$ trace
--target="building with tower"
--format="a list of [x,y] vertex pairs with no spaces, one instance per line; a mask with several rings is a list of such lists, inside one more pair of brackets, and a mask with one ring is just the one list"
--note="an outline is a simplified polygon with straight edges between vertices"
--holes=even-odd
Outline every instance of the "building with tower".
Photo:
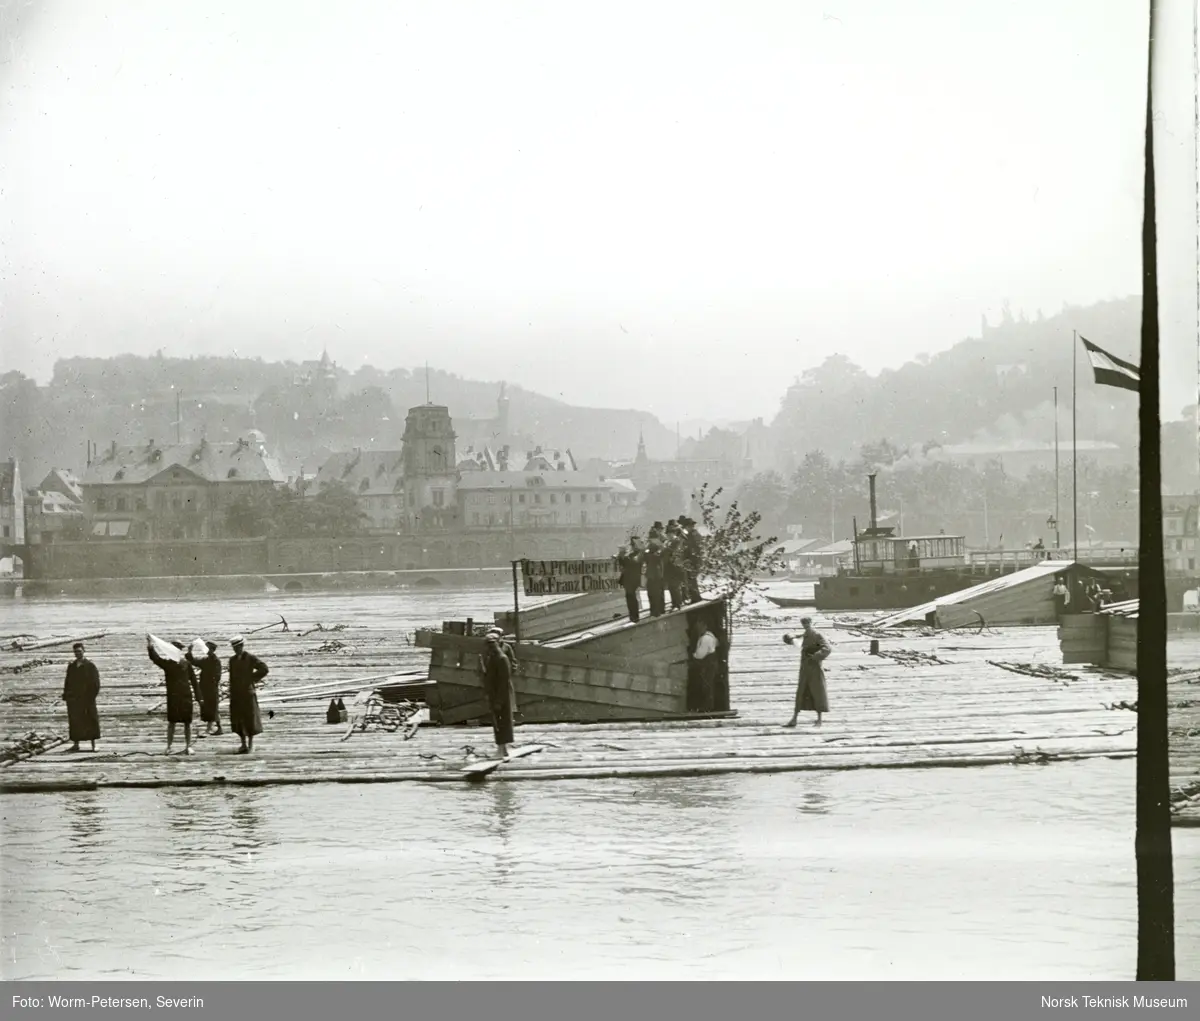
[[402,446],[406,520],[409,529],[454,527],[458,519],[456,488],[458,475],[455,433],[448,407],[426,403],[410,409],[407,416]]

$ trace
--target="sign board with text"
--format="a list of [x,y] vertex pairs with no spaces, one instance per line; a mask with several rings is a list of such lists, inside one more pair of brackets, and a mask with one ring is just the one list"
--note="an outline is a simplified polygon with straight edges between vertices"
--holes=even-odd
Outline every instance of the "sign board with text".
[[599,559],[557,560],[522,560],[521,565],[525,596],[564,595],[619,590],[620,569],[616,557]]

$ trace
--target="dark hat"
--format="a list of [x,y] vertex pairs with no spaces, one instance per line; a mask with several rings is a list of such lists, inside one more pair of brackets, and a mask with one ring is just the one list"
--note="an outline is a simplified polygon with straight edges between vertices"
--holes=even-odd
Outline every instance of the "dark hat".
[[85,648],[83,642],[75,642],[72,646],[72,650],[81,650]]
[[184,649],[184,644],[178,641],[175,641],[171,643],[175,648],[182,650]]
[[657,520],[653,523],[652,527],[656,529],[663,529],[663,523]]
[[206,641],[206,645],[210,653],[217,651],[218,647],[217,643],[210,641]]

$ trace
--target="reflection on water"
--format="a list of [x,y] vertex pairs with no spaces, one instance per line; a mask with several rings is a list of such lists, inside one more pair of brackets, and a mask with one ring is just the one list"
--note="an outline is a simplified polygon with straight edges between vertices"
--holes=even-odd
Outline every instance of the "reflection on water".
[[99,792],[82,792],[70,806],[68,818],[75,846],[85,850],[99,849],[103,823],[104,809]]
[[[4,977],[311,978],[1120,978],[1133,973],[1136,929],[1131,820],[1133,768],[1125,762],[1091,762],[1038,769],[941,770],[514,783],[120,790],[3,798],[5,853],[0,863]],[[1176,833],[1177,935],[1180,978],[1200,975],[1200,832]]]

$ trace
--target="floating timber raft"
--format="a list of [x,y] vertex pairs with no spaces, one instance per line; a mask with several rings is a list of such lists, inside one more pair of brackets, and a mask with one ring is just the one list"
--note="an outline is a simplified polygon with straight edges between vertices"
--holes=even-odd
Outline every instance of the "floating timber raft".
[[[1057,669],[1071,679],[1015,672],[994,663],[1060,664],[1054,628],[1022,628],[984,635],[903,633],[882,640],[881,655],[870,655],[870,641],[816,614],[835,651],[827,663],[832,711],[819,729],[804,718],[794,731],[780,726],[790,714],[798,667],[796,650],[780,641],[783,631],[797,632],[799,614],[774,609],[738,622],[730,655],[729,693],[737,718],[692,718],[571,724],[524,723],[517,728],[518,743],[545,745],[545,751],[500,767],[487,782],[822,770],[960,767],[990,765],[1031,766],[1075,759],[1132,757],[1135,746],[1135,716],[1112,706],[1137,698],[1134,678],[1083,666]],[[0,672],[0,715],[6,746],[24,748],[24,757],[0,768],[0,789],[7,793],[131,787],[461,781],[463,763],[493,754],[490,726],[420,726],[388,732],[375,726],[343,740],[348,727],[324,722],[331,691],[352,692],[394,676],[393,693],[420,689],[431,655],[380,617],[365,617],[353,626],[307,634],[308,622],[251,633],[253,622],[231,619],[239,604],[218,629],[198,632],[214,639],[242,629],[250,649],[272,668],[261,694],[264,729],[251,756],[234,754],[238,739],[228,734],[198,739],[194,756],[164,755],[166,725],[160,672],[146,658],[144,634],[111,632],[87,648],[101,675],[99,709],[103,735],[95,753],[67,754],[65,712],[59,697],[70,645],[29,653],[0,651],[0,666],[45,660],[20,673]],[[78,620],[79,634],[103,631],[106,620]],[[189,640],[193,633],[167,632],[162,637]]]
[[[1168,723],[1171,763],[1172,809],[1177,822],[1186,825],[1200,825],[1200,636],[1171,629],[1168,639]],[[1089,664],[1132,676],[1136,676],[1139,599],[1109,605],[1094,613],[1066,615],[1061,619],[1058,632],[1063,664]]]
[[[624,614],[624,595],[620,595],[619,616],[614,620],[611,593],[571,597],[519,616],[521,638],[541,636],[540,643],[522,642],[513,647],[520,667],[513,677],[519,719],[526,723],[593,722],[612,720],[659,720],[736,715],[730,709],[728,679],[729,636],[726,632],[727,606],[725,599],[702,601],[656,617],[643,616],[634,624]],[[417,645],[431,650],[427,699],[431,721],[437,725],[490,720],[490,713],[478,664],[486,642],[479,636],[445,630],[417,632]],[[690,654],[707,624],[718,640],[718,669],[713,692],[701,689],[696,664]],[[497,615],[503,624],[511,621],[510,615]]]

